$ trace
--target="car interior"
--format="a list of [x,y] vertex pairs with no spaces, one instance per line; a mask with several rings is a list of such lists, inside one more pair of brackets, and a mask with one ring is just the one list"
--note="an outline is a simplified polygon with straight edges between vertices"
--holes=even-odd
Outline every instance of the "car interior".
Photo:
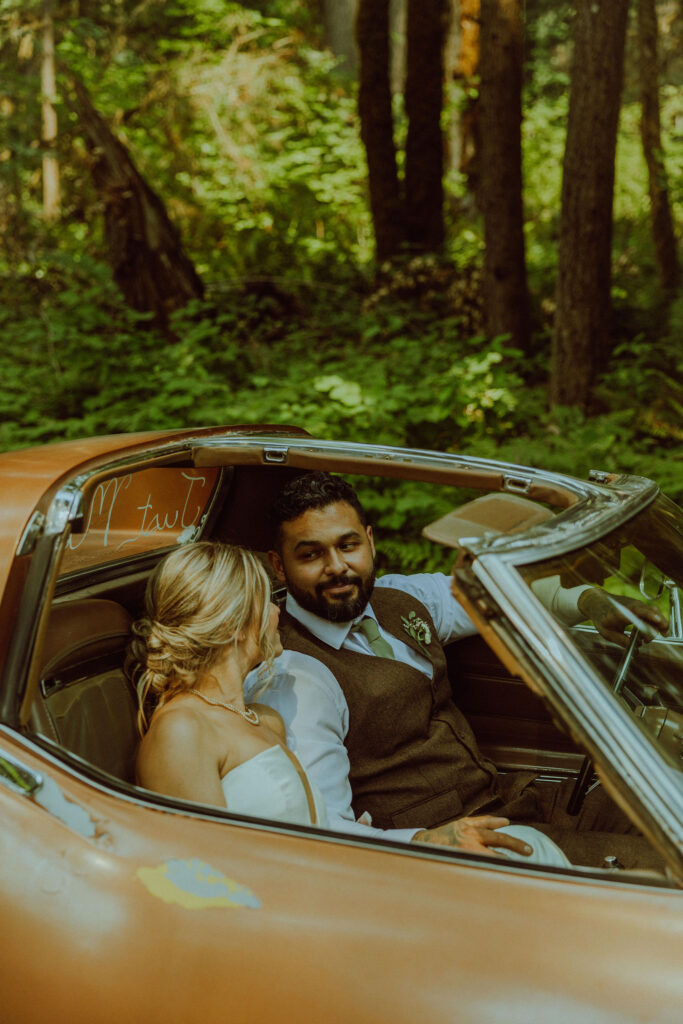
[[[106,774],[111,784],[134,785],[134,765],[138,739],[136,695],[124,668],[130,623],[142,612],[146,580],[167,546],[154,550],[84,566],[82,557],[65,557],[44,628],[44,641],[35,674],[34,695],[26,728],[38,741],[53,744],[88,770]],[[557,726],[543,701],[519,678],[513,677],[481,637],[476,636],[452,643],[447,652],[455,700],[470,720],[484,752],[503,770],[525,767],[540,771],[547,780],[559,781],[578,772],[583,757],[569,736]],[[274,497],[287,480],[310,467],[268,466],[261,464],[223,466],[203,522],[203,537],[244,545],[261,554],[266,565],[270,544],[266,512]],[[553,513],[530,501],[493,492],[459,510],[470,536],[474,529],[518,530]],[[426,524],[425,535],[439,542],[452,543],[459,519],[451,516],[446,523]],[[542,493],[542,498],[566,506],[575,496]],[[496,487],[501,481],[489,478],[474,482]],[[209,453],[212,464],[224,461],[222,455]],[[359,469],[354,460],[352,467],[335,465],[334,470]]]

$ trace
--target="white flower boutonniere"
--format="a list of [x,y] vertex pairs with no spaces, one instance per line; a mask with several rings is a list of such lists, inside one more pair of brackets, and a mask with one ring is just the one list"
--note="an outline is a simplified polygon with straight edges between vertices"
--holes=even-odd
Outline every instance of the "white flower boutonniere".
[[431,630],[425,621],[416,615],[415,611],[411,611],[406,619],[403,615],[401,618],[405,632],[416,642],[424,654],[428,656],[426,648],[431,642]]

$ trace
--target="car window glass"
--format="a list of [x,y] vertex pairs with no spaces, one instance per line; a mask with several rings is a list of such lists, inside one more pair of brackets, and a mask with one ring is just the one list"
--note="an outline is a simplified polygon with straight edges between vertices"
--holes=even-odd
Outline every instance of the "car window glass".
[[206,513],[219,473],[217,469],[197,469],[190,467],[157,467],[122,474],[99,482],[86,498],[83,518],[73,530],[68,540],[60,572],[63,575],[137,555],[151,552],[194,539]]
[[[683,515],[674,504],[661,496],[643,513],[595,543],[561,557],[524,567],[519,571],[539,596],[538,579],[545,579],[546,596],[553,580],[556,594],[544,601],[619,701],[627,707],[643,730],[671,765],[683,773]],[[594,588],[604,595],[607,618],[579,621],[580,614],[572,616],[568,606],[575,606],[580,590],[566,591],[575,587]],[[664,633],[653,626],[648,610],[660,613],[669,623]],[[623,638],[621,644],[615,639],[614,630]]]

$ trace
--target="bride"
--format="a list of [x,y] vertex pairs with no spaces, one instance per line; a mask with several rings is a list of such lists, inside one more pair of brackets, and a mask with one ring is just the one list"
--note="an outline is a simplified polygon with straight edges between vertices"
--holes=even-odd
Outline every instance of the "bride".
[[[139,700],[139,722],[142,738],[136,764],[137,781],[142,786],[178,798],[227,808],[232,812],[300,824],[327,825],[325,802],[285,743],[285,728],[279,713],[262,704],[244,705],[243,680],[258,665],[266,686],[273,659],[283,652],[278,632],[279,609],[270,601],[270,583],[265,569],[254,555],[244,549],[215,542],[199,542],[173,551],[157,567],[148,584],[145,602],[147,615],[134,623],[130,654]],[[151,705],[154,709],[149,723],[146,716]]]

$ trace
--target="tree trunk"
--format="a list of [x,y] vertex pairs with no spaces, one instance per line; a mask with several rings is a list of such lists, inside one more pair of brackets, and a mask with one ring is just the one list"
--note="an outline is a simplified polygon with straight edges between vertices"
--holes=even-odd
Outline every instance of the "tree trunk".
[[481,142],[479,203],[483,212],[485,241],[484,290],[487,315],[487,333],[491,336],[510,334],[516,347],[527,351],[529,342],[529,312],[524,245],[521,152],[521,100],[523,44],[520,0],[481,0],[481,89],[480,110]]
[[443,50],[449,5],[448,0],[408,0],[407,23],[407,56],[405,106],[408,122],[405,170],[405,220],[408,245],[414,251],[440,252],[444,242],[443,191],[444,140],[441,125],[441,116],[443,105]]
[[357,72],[358,58],[354,34],[354,24],[359,0],[324,0],[323,7],[324,40],[326,45],[330,48],[334,55],[342,59],[339,66],[351,73]]
[[563,175],[555,321],[550,388],[550,404],[575,405],[587,411],[596,377],[606,363],[611,329],[611,255],[614,166],[622,80],[628,0],[577,0],[574,28],[574,48],[569,111]]
[[56,148],[58,129],[57,116],[55,108],[56,96],[55,52],[53,9],[54,5],[53,0],[44,0],[43,7],[42,53],[41,64],[42,124],[42,137],[43,151],[42,166],[43,188],[43,209],[45,220],[51,222],[58,220],[60,213],[60,191],[59,166]]
[[184,253],[178,231],[169,219],[162,201],[141,176],[128,152],[115,137],[102,117],[95,109],[85,88],[80,82],[74,81],[75,107],[87,138],[92,156],[92,176],[105,209],[105,230],[113,276],[129,305],[136,310],[154,313],[157,323],[165,325],[171,312],[181,307],[190,299],[202,297],[203,287],[193,265]]
[[480,67],[480,0],[462,0],[458,3],[459,37],[458,54],[452,72],[454,79],[461,80],[465,93],[459,116],[457,151],[454,155],[454,161],[460,173],[465,175],[470,191],[476,195],[479,190],[480,141],[479,110],[479,91],[477,79]]
[[404,241],[403,214],[394,139],[390,76],[389,0],[360,0],[356,24],[356,36],[360,58],[359,111],[361,126],[361,137],[366,150],[369,178],[370,204],[375,234],[377,260],[381,262],[398,254]]
[[658,271],[662,287],[665,291],[674,292],[680,281],[680,268],[667,184],[667,179],[662,150],[658,78],[658,30],[655,0],[638,0],[638,13],[640,56],[640,71],[642,104],[641,133],[643,148],[648,170],[652,228]]

